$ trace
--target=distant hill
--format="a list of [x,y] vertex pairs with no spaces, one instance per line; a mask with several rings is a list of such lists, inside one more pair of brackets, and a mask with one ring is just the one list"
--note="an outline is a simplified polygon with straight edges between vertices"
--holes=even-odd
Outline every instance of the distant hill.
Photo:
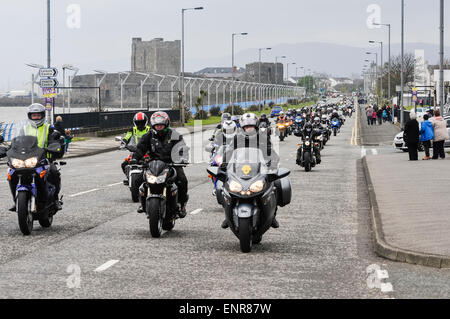
[[[272,56],[287,55],[288,61],[298,63],[290,69],[290,75],[295,77],[295,67],[303,66],[314,71],[327,73],[332,76],[345,77],[350,77],[354,74],[360,74],[366,59],[374,59],[374,56],[370,57],[365,54],[367,51],[376,52],[380,52],[379,44],[364,48],[328,43],[309,42],[308,43],[288,44],[282,44],[274,46],[270,52],[265,52],[263,62],[275,62]],[[425,50],[425,58],[431,64],[436,64],[439,60],[439,45],[424,43],[407,43],[405,46],[405,52],[414,53],[414,49],[421,49]],[[219,58],[196,60],[192,60],[187,63],[188,68],[197,71],[205,67],[214,66],[229,66],[231,59],[229,55]],[[244,68],[246,63],[255,62],[258,53],[258,49],[249,49],[236,53],[236,60],[239,61],[239,66]],[[391,49],[391,56],[400,55],[400,44],[392,44]],[[384,44],[384,54],[386,63],[388,59],[388,44]],[[450,47],[445,47],[446,56],[450,56]],[[299,76],[302,75],[299,68]]]

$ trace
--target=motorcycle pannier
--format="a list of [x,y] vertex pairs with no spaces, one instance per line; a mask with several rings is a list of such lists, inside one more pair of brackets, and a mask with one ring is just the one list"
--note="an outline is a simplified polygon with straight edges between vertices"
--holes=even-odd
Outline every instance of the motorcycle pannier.
[[283,207],[291,203],[291,185],[289,177],[286,177],[275,181],[275,185],[277,194],[277,202],[278,206]]

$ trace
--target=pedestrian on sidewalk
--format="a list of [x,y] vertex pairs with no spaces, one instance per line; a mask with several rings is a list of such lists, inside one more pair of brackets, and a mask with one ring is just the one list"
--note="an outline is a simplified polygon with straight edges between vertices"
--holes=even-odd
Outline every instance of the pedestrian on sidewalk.
[[418,160],[418,153],[419,135],[420,137],[419,130],[419,124],[416,119],[416,115],[413,111],[410,114],[410,120],[405,124],[404,133],[404,140],[407,146],[409,154],[409,159],[410,161],[414,161]]
[[446,122],[440,115],[440,110],[434,110],[434,117],[432,121],[432,125],[434,130],[433,149],[433,155],[432,159],[438,159],[438,157],[445,160],[444,142],[449,139],[448,132],[446,126]]
[[381,125],[382,125],[382,118],[383,112],[382,108],[379,108],[377,111],[377,112],[376,116],[377,114],[378,124]]
[[366,110],[366,114],[368,123],[368,125],[371,125],[372,123],[372,118],[373,112],[374,112],[372,107],[369,105]]
[[372,124],[370,125],[376,125],[376,121],[377,113],[374,111],[372,115],[372,123],[371,121]]
[[423,118],[423,122],[421,123],[420,136],[420,142],[422,142],[424,147],[425,152],[425,156],[422,160],[429,160],[431,159],[429,149],[431,146],[431,141],[433,140],[434,136],[434,131],[432,123],[429,120],[429,116],[428,114],[424,114]]
[[382,118],[383,116],[383,122],[386,122],[387,120],[387,112],[385,108],[383,111]]

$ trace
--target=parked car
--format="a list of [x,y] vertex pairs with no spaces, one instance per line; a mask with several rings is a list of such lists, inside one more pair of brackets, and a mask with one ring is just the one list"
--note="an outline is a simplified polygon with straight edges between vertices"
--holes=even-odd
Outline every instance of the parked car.
[[272,118],[278,116],[281,111],[283,110],[282,107],[278,106],[274,106],[272,109],[270,116]]

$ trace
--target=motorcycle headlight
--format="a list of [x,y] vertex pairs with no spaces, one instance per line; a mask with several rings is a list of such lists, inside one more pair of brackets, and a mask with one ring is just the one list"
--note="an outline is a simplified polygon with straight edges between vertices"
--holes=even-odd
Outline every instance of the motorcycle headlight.
[[262,191],[264,187],[264,181],[260,180],[255,182],[250,186],[249,190],[254,193],[257,193]]
[[37,157],[31,157],[33,158],[28,158],[28,159],[24,161],[25,166],[28,168],[32,168],[36,167],[36,166],[38,162],[38,161]]
[[146,178],[148,183],[151,184],[156,184],[158,179],[157,177],[149,173],[146,173]]
[[306,146],[309,146],[310,144],[309,140],[308,142],[307,140],[305,143]]
[[242,189],[242,185],[239,183],[235,181],[231,181],[230,183],[229,181],[229,190],[232,192],[236,192],[236,193],[241,191]]
[[20,168],[25,168],[25,162],[22,160],[16,159],[12,159],[11,163],[13,167],[17,169]]

